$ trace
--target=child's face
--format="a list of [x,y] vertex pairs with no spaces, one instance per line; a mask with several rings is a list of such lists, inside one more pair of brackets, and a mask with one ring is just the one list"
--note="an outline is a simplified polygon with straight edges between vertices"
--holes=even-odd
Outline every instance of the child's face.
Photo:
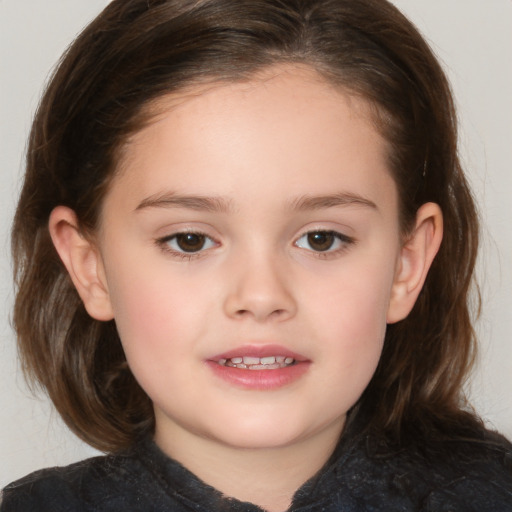
[[[199,437],[224,445],[261,448],[291,445],[316,436],[336,438],[342,430],[347,410],[356,402],[372,377],[381,353],[388,315],[392,316],[394,280],[401,257],[396,187],[387,167],[385,142],[369,121],[365,104],[326,85],[313,72],[296,68],[283,68],[250,83],[213,86],[179,98],[168,98],[169,109],[158,120],[134,136],[127,147],[120,173],[105,200],[99,237],[104,280],[130,368],[155,405],[158,438],[186,444]],[[269,369],[256,370],[233,367],[244,357],[263,358]]]

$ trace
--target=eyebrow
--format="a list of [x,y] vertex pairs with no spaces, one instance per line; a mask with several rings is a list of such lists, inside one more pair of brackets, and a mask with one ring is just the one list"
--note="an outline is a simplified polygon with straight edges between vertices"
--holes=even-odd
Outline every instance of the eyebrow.
[[290,203],[290,209],[294,211],[317,210],[321,209],[353,205],[366,207],[378,211],[379,209],[374,202],[358,194],[352,193],[336,193],[336,194],[317,196],[311,196],[305,195],[296,199]]
[[228,199],[221,197],[198,196],[180,195],[173,192],[153,195],[141,201],[134,211],[138,211],[150,208],[184,208],[199,211],[226,213],[233,211],[232,202]]
[[[134,211],[138,211],[150,208],[182,208],[200,211],[219,213],[229,213],[234,211],[232,200],[222,197],[180,195],[172,192],[153,195],[141,201]],[[314,196],[303,195],[297,198],[289,203],[288,209],[292,211],[303,211],[314,210],[355,205],[370,208],[378,211],[377,205],[372,201],[360,195],[352,193],[339,193],[330,195]]]

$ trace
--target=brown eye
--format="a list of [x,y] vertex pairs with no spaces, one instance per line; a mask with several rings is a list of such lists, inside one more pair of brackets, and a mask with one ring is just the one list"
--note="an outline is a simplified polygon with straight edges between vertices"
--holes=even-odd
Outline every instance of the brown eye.
[[308,233],[307,238],[308,244],[313,250],[321,252],[331,249],[333,245],[336,240],[336,238],[333,232],[323,231]]
[[347,246],[355,242],[351,237],[350,237],[334,231],[322,230],[317,231],[312,231],[304,234],[295,242],[295,246],[315,252],[334,252]]
[[186,253],[191,254],[196,253],[215,247],[216,243],[208,236],[200,233],[192,232],[184,232],[182,233],[177,233],[159,240],[158,243],[169,248],[171,252],[180,253]]
[[199,251],[204,248],[206,239],[207,238],[203,235],[195,233],[183,233],[181,234],[175,235],[176,243],[179,248],[180,249],[185,252],[195,252]]

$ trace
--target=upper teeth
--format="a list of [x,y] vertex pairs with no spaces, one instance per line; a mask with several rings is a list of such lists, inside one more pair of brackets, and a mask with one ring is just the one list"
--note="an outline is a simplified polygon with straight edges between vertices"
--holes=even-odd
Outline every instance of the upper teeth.
[[221,365],[240,368],[257,369],[275,369],[284,367],[290,365],[295,362],[294,358],[282,356],[269,356],[260,358],[251,356],[244,356],[242,357],[235,357],[228,359],[221,359],[217,362]]

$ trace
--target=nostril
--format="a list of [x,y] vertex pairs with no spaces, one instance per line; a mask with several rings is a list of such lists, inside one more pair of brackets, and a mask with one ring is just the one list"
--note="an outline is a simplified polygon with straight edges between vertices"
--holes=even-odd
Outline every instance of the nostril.
[[263,279],[255,281],[254,275],[252,280],[246,280],[237,283],[237,286],[230,290],[225,299],[223,306],[225,313],[233,318],[243,319],[246,318],[253,318],[259,322],[272,319],[281,321],[286,318],[294,316],[296,308],[296,304],[294,299],[287,289],[282,286],[277,286],[276,281],[271,281]]
[[269,318],[281,318],[287,314],[287,309],[276,309],[269,312],[263,312],[253,311],[249,309],[238,309],[235,313],[236,316],[242,318],[242,317],[253,316],[258,319]]

